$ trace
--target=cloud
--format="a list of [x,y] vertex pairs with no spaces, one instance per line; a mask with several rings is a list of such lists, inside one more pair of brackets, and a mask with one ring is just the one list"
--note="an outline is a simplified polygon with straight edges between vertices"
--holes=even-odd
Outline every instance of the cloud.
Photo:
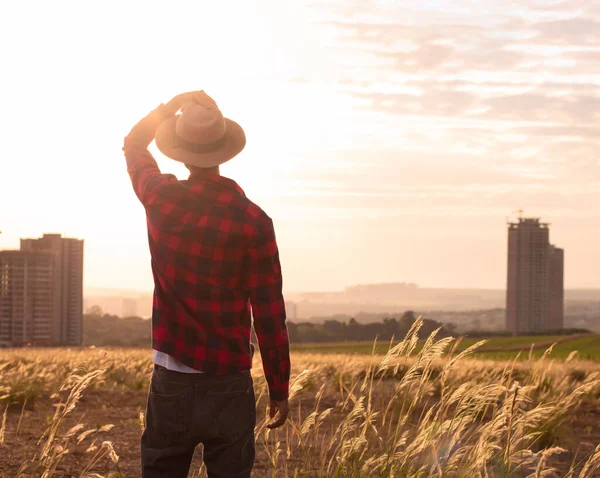
[[428,89],[419,95],[375,93],[358,93],[353,96],[368,101],[371,109],[398,114],[415,114],[448,115],[454,116],[462,113],[466,111],[476,98],[476,96],[472,94],[460,91],[445,89]]
[[[287,211],[293,208],[291,196],[300,195],[304,209],[338,217],[374,214],[384,217],[412,214],[440,217],[459,211],[472,216],[504,215],[519,207],[554,215],[599,218],[595,206],[600,198],[600,128],[600,7],[587,0],[545,1],[496,0],[443,2],[425,1],[420,2],[396,1],[348,2],[342,0],[319,2],[319,25],[330,33],[322,51],[333,74],[318,84],[353,106],[323,134],[340,135],[349,141],[373,145],[373,149],[342,150],[327,156],[330,165],[338,161],[345,166],[326,169],[322,158],[305,160],[319,169],[319,183],[310,182],[310,173],[295,172],[280,185],[290,195],[290,203],[277,205]],[[318,75],[307,68],[307,76]]]
[[580,16],[580,17],[564,19],[547,22],[542,22],[535,25],[534,29],[540,33],[539,39],[552,44],[581,45],[600,45],[600,21]]
[[556,124],[582,123],[587,124],[600,120],[600,98],[581,95],[555,98],[547,94],[540,94],[534,90],[530,93],[518,95],[502,96],[485,100],[482,104],[488,109],[482,116],[493,119],[544,121]]

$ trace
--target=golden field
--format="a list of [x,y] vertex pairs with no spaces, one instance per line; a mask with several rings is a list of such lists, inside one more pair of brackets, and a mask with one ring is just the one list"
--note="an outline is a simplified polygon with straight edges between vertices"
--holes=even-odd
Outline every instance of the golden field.
[[[432,337],[418,343],[419,320],[408,335],[384,355],[293,353],[292,414],[287,426],[271,432],[265,428],[266,389],[258,356],[253,370],[258,406],[256,477],[574,477],[600,476],[600,371],[597,363],[576,360],[574,354],[563,360],[553,360],[551,347],[543,357],[511,361],[477,360],[469,357],[481,343],[461,351],[459,340]],[[85,348],[81,349],[17,349],[0,351],[0,477],[44,477],[57,476],[98,477],[139,477],[139,441],[144,425],[144,409],[152,366],[150,350]],[[198,448],[190,476],[205,476]]]

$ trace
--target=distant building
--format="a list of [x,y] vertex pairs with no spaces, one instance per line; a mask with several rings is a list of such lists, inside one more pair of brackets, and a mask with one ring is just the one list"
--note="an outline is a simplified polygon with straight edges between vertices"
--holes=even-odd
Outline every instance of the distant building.
[[123,298],[122,305],[122,312],[121,316],[124,317],[132,317],[137,316],[137,302],[135,299],[129,298]]
[[508,263],[506,307],[506,328],[515,334],[543,332],[562,328],[564,312],[563,301],[563,250],[550,245],[548,224],[540,222],[538,218],[520,218],[518,223],[510,223],[508,231]]
[[289,301],[285,301],[286,316],[288,320],[293,321],[295,321],[297,317],[297,305],[295,302]]
[[50,345],[53,341],[53,301],[54,279],[54,258],[51,254],[17,251],[0,251],[0,345],[22,345],[30,343],[36,345]]
[[57,234],[45,234],[41,239],[22,239],[20,251],[0,251],[0,340],[15,345],[27,343],[65,345],[81,345],[83,336],[83,240],[64,238]]

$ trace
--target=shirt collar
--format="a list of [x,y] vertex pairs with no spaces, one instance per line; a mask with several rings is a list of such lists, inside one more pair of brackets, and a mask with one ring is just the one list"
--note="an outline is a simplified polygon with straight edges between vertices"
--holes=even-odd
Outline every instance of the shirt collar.
[[196,183],[206,182],[210,182],[216,184],[221,187],[234,190],[240,194],[245,196],[243,189],[233,180],[223,176],[216,174],[204,172],[195,172],[190,174],[188,181],[193,184]]

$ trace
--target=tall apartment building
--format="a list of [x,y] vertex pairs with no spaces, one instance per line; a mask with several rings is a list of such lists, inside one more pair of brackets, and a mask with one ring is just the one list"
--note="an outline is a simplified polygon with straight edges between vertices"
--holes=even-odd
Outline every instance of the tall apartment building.
[[515,334],[526,333],[535,333],[563,328],[563,250],[550,245],[548,224],[540,222],[539,218],[520,218],[518,223],[509,223],[508,234],[508,263],[506,307],[506,328]]
[[53,300],[54,258],[51,254],[17,251],[0,251],[0,345],[21,345],[29,343],[39,345],[48,345],[53,343]]
[[83,338],[83,248],[84,244],[83,240],[64,238],[59,234],[44,234],[42,238],[36,239],[21,239],[21,252],[34,252],[50,254],[53,258],[53,321],[52,342],[56,344],[71,345],[81,345]]

